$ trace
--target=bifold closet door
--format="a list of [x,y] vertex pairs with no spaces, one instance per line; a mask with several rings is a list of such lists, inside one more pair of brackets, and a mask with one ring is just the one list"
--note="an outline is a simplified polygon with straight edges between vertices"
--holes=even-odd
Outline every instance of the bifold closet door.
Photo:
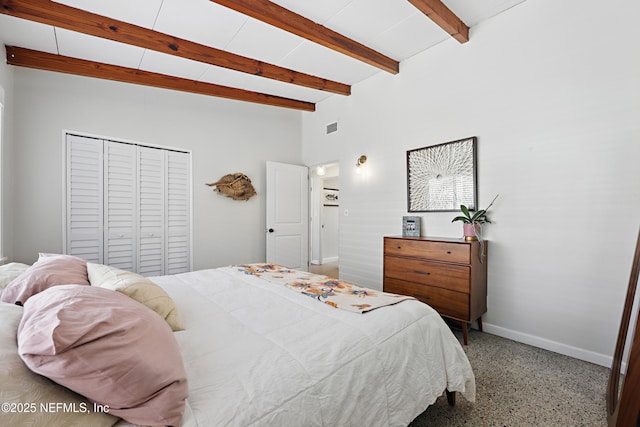
[[101,263],[149,276],[189,272],[191,264],[190,243],[191,235],[191,187],[190,154],[183,152],[87,137],[66,135],[66,185],[65,252],[93,262]]
[[104,252],[103,263],[121,269],[131,271],[137,271],[136,255],[137,251],[136,243],[138,215],[136,207],[137,189],[136,164],[137,146],[109,141],[104,141],[104,225]]
[[165,275],[164,260],[165,244],[164,240],[165,218],[165,189],[166,185],[165,162],[166,150],[144,147],[138,147],[138,191],[139,227],[138,273],[146,276]]
[[66,207],[67,211],[65,221],[65,253],[94,262],[103,263],[103,229],[104,221],[103,198],[103,147],[102,140],[71,135],[67,135],[66,146]]
[[166,151],[166,195],[167,199],[166,208],[166,231],[165,260],[165,274],[175,274],[190,271],[190,201],[191,197],[190,192],[191,185],[190,174],[190,154],[181,152]]

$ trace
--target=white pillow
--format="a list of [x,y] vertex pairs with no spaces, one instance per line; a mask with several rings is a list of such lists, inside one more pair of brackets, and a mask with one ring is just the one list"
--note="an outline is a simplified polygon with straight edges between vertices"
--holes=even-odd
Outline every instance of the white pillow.
[[138,274],[113,267],[105,265],[88,262],[87,269],[89,280],[92,286],[96,286],[113,290],[120,292],[145,305],[160,315],[171,327],[173,331],[178,331],[185,329],[180,319],[177,308],[174,302],[164,290],[158,285]]
[[7,284],[11,282],[30,267],[29,265],[20,263],[13,262],[6,264],[0,266],[0,295]]

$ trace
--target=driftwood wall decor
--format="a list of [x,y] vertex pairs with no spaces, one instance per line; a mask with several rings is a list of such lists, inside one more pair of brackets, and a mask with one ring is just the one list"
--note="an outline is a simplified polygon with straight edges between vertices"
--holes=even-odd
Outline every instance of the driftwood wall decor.
[[244,173],[234,173],[225,175],[216,182],[206,184],[207,186],[216,187],[214,190],[222,194],[235,200],[247,200],[257,194],[249,178]]

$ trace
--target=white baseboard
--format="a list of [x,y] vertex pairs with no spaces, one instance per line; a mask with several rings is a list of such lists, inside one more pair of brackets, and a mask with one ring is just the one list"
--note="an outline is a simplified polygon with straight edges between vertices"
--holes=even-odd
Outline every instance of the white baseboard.
[[333,262],[335,262],[339,260],[339,257],[337,256],[333,257],[329,257],[325,258],[322,259],[322,264]]
[[610,368],[614,357],[597,353],[583,349],[535,336],[494,325],[483,322],[483,330],[489,333],[540,348],[582,360],[599,365]]

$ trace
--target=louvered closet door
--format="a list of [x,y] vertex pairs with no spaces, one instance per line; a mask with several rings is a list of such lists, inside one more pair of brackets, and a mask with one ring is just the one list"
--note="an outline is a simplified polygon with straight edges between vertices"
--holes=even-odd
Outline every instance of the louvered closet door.
[[165,253],[165,274],[175,274],[190,271],[190,189],[191,185],[190,178],[190,155],[186,153],[167,151],[166,156],[167,197],[166,210],[166,233],[167,239]]
[[66,142],[66,202],[67,206],[65,252],[93,262],[102,263],[103,259],[103,148],[101,140],[67,135]]
[[137,222],[136,199],[136,168],[137,146],[128,144],[104,141],[105,169],[105,207],[104,264],[130,271],[136,271],[136,238]]
[[66,143],[67,205],[65,231],[65,252],[93,262],[102,263],[148,276],[179,273],[189,271],[191,264],[190,243],[191,229],[191,190],[190,153],[182,152],[80,136],[67,135]]
[[165,150],[146,147],[139,147],[138,181],[139,185],[138,199],[139,213],[139,230],[138,273],[147,276],[161,275],[165,274],[164,261],[165,244],[164,240],[165,218]]

